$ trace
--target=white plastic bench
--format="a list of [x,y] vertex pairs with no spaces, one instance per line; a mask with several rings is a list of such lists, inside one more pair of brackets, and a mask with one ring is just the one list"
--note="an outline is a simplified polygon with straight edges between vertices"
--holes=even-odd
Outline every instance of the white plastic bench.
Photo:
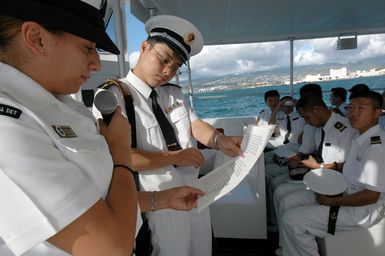
[[375,225],[368,229],[362,229],[351,231],[338,232],[333,236],[329,236],[322,239],[317,239],[319,250],[321,256],[342,256],[346,255],[353,256],[361,256],[365,255],[376,256],[385,256],[385,219],[384,219]]

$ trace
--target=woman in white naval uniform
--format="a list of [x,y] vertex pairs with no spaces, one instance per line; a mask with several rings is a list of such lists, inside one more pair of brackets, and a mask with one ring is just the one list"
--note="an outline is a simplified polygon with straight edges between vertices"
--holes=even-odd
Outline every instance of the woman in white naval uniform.
[[341,196],[329,197],[308,191],[298,192],[289,196],[291,201],[292,208],[286,211],[283,217],[283,230],[282,234],[283,246],[283,256],[319,255],[315,237],[327,237],[329,210],[331,206],[340,206],[335,227],[336,232],[370,227],[377,223],[384,217],[385,193],[385,175],[384,168],[385,162],[384,158],[385,152],[385,132],[380,128],[378,121],[381,111],[382,98],[379,93],[371,91],[363,91],[351,96],[351,102],[348,107],[348,115],[351,126],[359,130],[359,134],[353,139],[352,146],[342,172],[348,183],[348,190]]
[[[131,171],[130,128],[126,119],[118,110],[108,126],[101,120],[99,134],[95,120],[86,108],[66,95],[77,92],[93,71],[100,70],[100,62],[96,47],[118,54],[118,50],[105,32],[102,11],[106,1],[88,0],[43,1],[39,0],[1,0],[0,5],[0,201],[0,255],[105,255],[131,255],[136,230],[140,227],[135,186]],[[178,209],[190,209],[195,205],[194,196],[203,194],[192,187],[161,192],[153,202],[149,193],[138,195],[141,208],[148,211],[153,205],[160,209],[171,206]],[[186,203],[186,197],[193,199]]]
[[[133,153],[133,167],[139,171],[141,189],[145,191],[156,191],[167,188],[184,185],[194,186],[198,178],[199,168],[204,163],[204,156],[195,148],[196,143],[195,139],[208,146],[219,149],[232,157],[240,154],[241,137],[228,137],[216,132],[215,128],[199,119],[193,110],[189,107],[179,86],[167,84],[175,75],[180,66],[192,56],[200,52],[203,46],[203,39],[200,33],[190,22],[174,16],[160,15],[152,18],[146,22],[146,27],[149,37],[141,46],[139,59],[134,69],[129,72],[126,78],[122,80],[128,87],[131,92],[135,109],[137,147]],[[152,234],[153,255],[172,256],[170,255],[187,256],[193,255],[200,256],[211,256],[211,223],[208,209],[198,213],[195,209],[189,212],[172,211],[168,210],[148,212],[147,215]],[[179,150],[172,150],[168,148],[159,123],[153,111],[151,95],[155,90],[158,103],[175,133],[175,137],[180,146]],[[115,93],[119,93],[115,86]]]

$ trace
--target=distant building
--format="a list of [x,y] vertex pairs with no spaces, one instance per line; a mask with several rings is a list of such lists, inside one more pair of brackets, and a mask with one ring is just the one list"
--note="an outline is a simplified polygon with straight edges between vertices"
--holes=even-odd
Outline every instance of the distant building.
[[319,75],[321,74],[313,75],[309,75],[309,74],[305,76],[304,81],[304,82],[308,82],[319,81],[323,79],[323,76]]
[[333,79],[346,78],[347,76],[347,68],[345,67],[338,69],[330,69],[330,78]]

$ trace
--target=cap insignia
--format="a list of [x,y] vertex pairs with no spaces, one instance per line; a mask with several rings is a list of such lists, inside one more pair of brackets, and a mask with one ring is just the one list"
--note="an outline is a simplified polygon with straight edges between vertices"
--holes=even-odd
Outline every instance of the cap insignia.
[[195,34],[192,32],[186,32],[183,37],[184,41],[187,45],[191,45],[195,39]]

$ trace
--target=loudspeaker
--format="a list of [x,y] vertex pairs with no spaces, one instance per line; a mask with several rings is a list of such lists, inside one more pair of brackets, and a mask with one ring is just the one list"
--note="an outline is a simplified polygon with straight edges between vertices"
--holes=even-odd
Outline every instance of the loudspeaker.
[[338,38],[336,44],[336,50],[340,50],[355,49],[357,48],[357,36],[349,38]]

